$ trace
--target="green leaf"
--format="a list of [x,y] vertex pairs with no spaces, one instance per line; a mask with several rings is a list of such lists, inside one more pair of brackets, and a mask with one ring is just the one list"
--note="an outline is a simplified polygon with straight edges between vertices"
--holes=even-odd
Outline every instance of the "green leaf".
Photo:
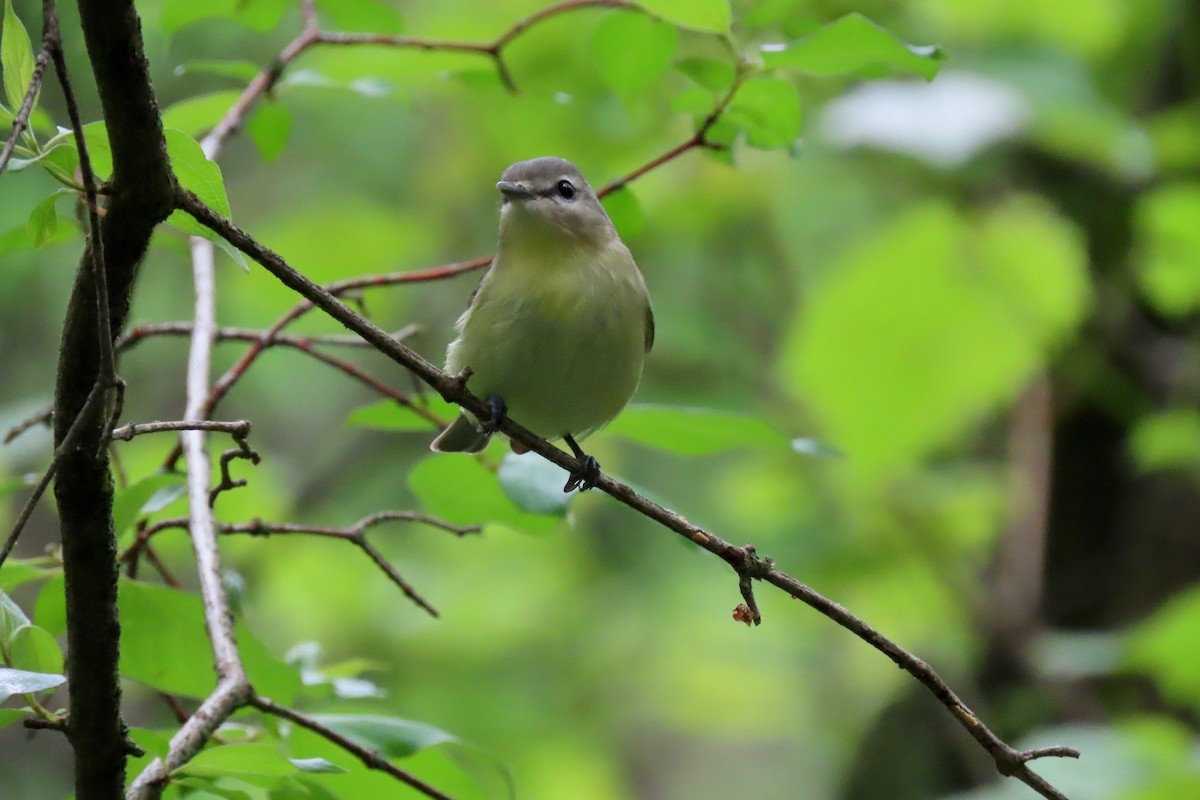
[[681,113],[690,114],[698,118],[704,118],[714,110],[714,102],[711,93],[697,86],[690,86],[672,97],[670,106],[673,113]]
[[1170,318],[1184,317],[1200,307],[1200,229],[1194,224],[1200,211],[1200,182],[1181,182],[1166,185],[1149,192],[1140,199],[1135,218],[1145,254],[1138,262],[1137,275],[1142,293],[1159,312]]
[[[240,98],[241,91],[227,90],[191,97],[172,104],[163,111],[162,118],[164,128],[177,130],[191,137],[198,137],[211,130]],[[171,153],[173,160],[176,153]]]
[[789,440],[756,417],[715,410],[668,406],[635,404],[628,407],[606,428],[605,432],[648,446],[683,455],[706,455],[741,447],[769,447],[788,448]]
[[722,60],[704,57],[691,57],[677,61],[674,66],[682,73],[701,86],[713,93],[721,93],[726,91],[733,83],[736,77],[736,69],[734,65]]
[[227,776],[247,778],[260,777],[285,777],[297,773],[297,768],[276,746],[264,743],[221,745],[204,749],[190,761],[179,768],[172,774],[202,777],[218,777]]
[[1185,467],[1194,467],[1200,463],[1200,413],[1190,409],[1177,409],[1146,417],[1138,422],[1131,435],[1130,448],[1139,468],[1144,471]]
[[30,621],[24,612],[9,596],[6,592],[0,590],[0,642],[6,646],[15,632],[23,626],[29,625]]
[[315,757],[317,758],[288,758],[289,762],[301,771],[311,773],[326,773],[343,774],[349,772],[324,758]]
[[777,78],[760,77],[749,80],[738,89],[723,118],[744,131],[749,145],[763,149],[790,148],[795,144],[801,129],[800,97],[796,86],[788,81]]
[[66,682],[65,676],[58,674],[47,674],[20,670],[0,666],[0,703],[4,702],[12,695],[33,693],[55,688]]
[[63,654],[56,640],[48,631],[33,625],[24,625],[17,628],[9,640],[8,646],[11,656],[10,665],[16,668],[40,673],[59,674],[63,672]]
[[[231,216],[229,203],[220,169],[216,163],[208,159],[198,143],[190,136],[178,130],[166,129],[165,136],[172,168],[181,185],[195,193],[203,202],[220,215],[227,218]],[[176,212],[170,219],[176,226],[200,236],[211,238],[213,233],[182,212]],[[175,217],[180,217],[186,222],[182,225]]]
[[572,496],[562,491],[569,473],[535,453],[516,454],[511,452],[506,454],[496,475],[500,485],[509,498],[525,511],[535,514],[565,516]]
[[[376,430],[393,431],[415,431],[427,433],[431,430],[430,422],[417,414],[411,409],[392,400],[382,400],[356,409],[347,417],[347,424]],[[426,408],[444,420],[451,420],[460,412],[457,405],[444,401],[440,396],[428,395],[424,399]]]
[[623,239],[627,240],[637,236],[643,229],[645,225],[645,214],[632,188],[626,185],[606,195],[602,200],[602,204]]
[[61,195],[71,193],[69,189],[61,189],[54,192],[35,205],[28,218],[26,224],[27,230],[35,246],[42,246],[53,237],[57,230],[58,220],[55,204]]
[[181,76],[193,74],[206,75],[229,78],[241,83],[247,83],[259,73],[260,67],[253,62],[244,60],[214,60],[196,59],[177,65],[173,71],[176,76]]
[[360,714],[313,714],[314,720],[363,746],[376,751],[388,758],[404,758],[426,748],[448,743],[461,743],[460,739],[452,734],[428,724],[394,717]]
[[390,5],[379,0],[324,0],[317,5],[322,14],[332,22],[331,28],[344,31],[365,32],[393,35],[403,32],[404,27],[402,18],[396,9]]
[[25,709],[0,709],[0,730],[12,723],[25,717],[29,712]]
[[186,490],[186,482],[184,476],[178,473],[157,473],[134,483],[117,493],[113,505],[113,524],[115,533],[119,538],[142,516],[162,510],[184,494]]
[[46,558],[24,559],[17,559],[9,557],[0,568],[0,589],[7,592],[20,585],[52,576],[60,570]]
[[45,581],[40,590],[34,607],[34,620],[38,626],[57,636],[66,632],[65,585],[63,573],[59,570]]
[[[119,594],[122,634],[120,665],[121,674],[164,692],[198,698],[208,696],[216,682],[210,643],[206,634],[202,601],[199,596],[156,585],[122,580]],[[273,657],[240,621],[235,631],[241,654],[251,682],[258,690],[284,704],[290,703],[299,691],[300,682],[296,672]]]
[[1146,673],[1154,679],[1167,699],[1189,706],[1194,711],[1200,710],[1200,637],[1195,636],[1200,627],[1200,587],[1193,586],[1177,594],[1151,615],[1128,632],[1126,664],[1132,668]]
[[915,74],[931,80],[938,71],[945,54],[936,46],[916,46],[905,43],[883,28],[859,13],[851,13],[821,28],[812,34],[785,45],[763,45],[762,53],[765,66],[772,68],[787,68],[818,76],[851,75],[873,78],[899,74]]
[[84,139],[93,172],[99,181],[106,181],[111,175],[113,167],[111,149],[104,122],[100,121],[84,125]]
[[457,524],[476,524],[495,523],[517,530],[533,533],[546,532],[558,524],[557,518],[526,512],[506,495],[493,474],[473,457],[463,454],[435,454],[422,459],[409,474],[408,484],[428,512]]
[[248,132],[264,162],[270,163],[276,160],[285,148],[290,135],[292,123],[290,114],[285,107],[276,102],[260,104],[248,123]]
[[191,0],[165,0],[160,17],[160,24],[169,37],[190,24],[209,19],[227,19],[236,21],[260,33],[268,31],[277,26],[292,5],[291,0],[209,0],[203,3],[198,3]]
[[730,30],[731,20],[731,10],[729,0],[644,0],[639,4],[652,13],[681,26],[698,30],[726,33]]
[[35,64],[31,42],[25,28],[15,13],[12,4],[12,0],[5,0],[3,25],[0,29],[0,66],[3,70],[3,79],[5,94],[14,117],[21,106],[32,80]]
[[599,74],[617,93],[630,99],[656,77],[670,67],[677,43],[678,33],[675,27],[641,13],[623,12],[611,14],[598,25],[592,37],[591,50],[592,59]]

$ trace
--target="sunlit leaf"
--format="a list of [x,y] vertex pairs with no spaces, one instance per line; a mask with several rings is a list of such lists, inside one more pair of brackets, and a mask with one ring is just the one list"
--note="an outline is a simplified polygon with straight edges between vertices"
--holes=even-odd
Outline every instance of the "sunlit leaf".
[[292,128],[291,116],[287,109],[279,103],[261,103],[249,121],[247,128],[251,138],[264,161],[270,163],[276,160],[286,147]]
[[701,86],[713,93],[725,92],[734,82],[736,75],[735,66],[729,62],[713,58],[703,57],[689,57],[676,62],[674,67]]
[[474,458],[464,454],[434,454],[421,460],[409,473],[409,485],[427,511],[456,524],[478,524],[495,523],[526,532],[544,532],[558,525],[557,518],[523,511],[501,488],[496,476]]
[[32,79],[35,65],[31,42],[24,26],[14,11],[11,0],[5,0],[4,17],[0,35],[0,66],[3,70],[3,82],[8,104],[14,115],[20,109]]
[[84,125],[84,140],[93,172],[99,181],[106,181],[111,175],[113,167],[111,150],[104,121],[100,121]]
[[32,672],[0,666],[0,703],[4,702],[11,696],[17,694],[27,694],[52,689],[66,682],[66,678],[60,674],[47,674]]
[[1139,468],[1145,471],[1195,466],[1200,465],[1200,413],[1190,409],[1178,409],[1153,415],[1139,421],[1133,431],[1130,441],[1130,448]]
[[[120,666],[121,674],[164,692],[198,698],[206,697],[215,686],[216,678],[212,663],[212,651],[205,629],[202,600],[199,596],[162,586],[122,580],[120,587],[120,604],[122,635]],[[244,625],[240,623],[236,627],[236,636],[244,664],[256,689],[282,703],[290,703],[299,691],[300,681],[295,671],[273,658]]]
[[183,495],[186,490],[186,482],[184,476],[178,473],[157,473],[149,476],[130,485],[116,494],[113,504],[113,522],[115,534],[119,537],[142,516],[161,510]]
[[683,455],[706,455],[741,447],[767,447],[788,448],[789,440],[760,419],[746,415],[708,409],[636,404],[628,407],[605,429],[605,433],[615,435],[648,446]]
[[1151,191],[1140,198],[1135,219],[1143,242],[1144,256],[1138,263],[1138,280],[1143,293],[1159,312],[1170,317],[1182,317],[1200,306],[1200,228],[1195,222],[1200,211],[1200,182],[1166,184]]
[[[347,417],[347,424],[378,430],[393,431],[415,431],[428,433],[434,430],[429,420],[419,415],[409,408],[391,400],[381,400],[356,409]],[[430,411],[442,419],[448,421],[453,419],[459,412],[458,406],[445,401],[439,396],[431,394],[420,400],[414,401],[422,404]]]
[[788,68],[818,76],[853,75],[865,77],[880,77],[897,74],[915,74],[931,80],[936,74],[944,56],[938,47],[909,45],[859,13],[851,13],[821,28],[812,34],[788,44],[763,46],[763,60],[767,67]]
[[1126,664],[1151,676],[1167,698],[1200,711],[1200,637],[1195,636],[1200,627],[1200,587],[1193,586],[1176,595],[1146,619],[1134,626],[1128,633]]
[[177,102],[164,109],[162,116],[164,128],[177,130],[191,137],[198,137],[212,129],[239,99],[241,92],[229,90],[194,96]]
[[723,119],[745,131],[747,142],[752,146],[765,149],[786,148],[794,145],[799,136],[801,128],[800,94],[792,82],[777,78],[761,77],[752,79],[741,85],[726,111]]
[[636,195],[630,186],[623,186],[605,196],[602,200],[602,204],[623,239],[627,240],[637,236],[643,229],[645,225],[645,214]]
[[63,672],[63,655],[56,639],[48,631],[33,625],[24,625],[17,628],[9,639],[7,646],[11,657],[10,665],[15,668],[34,672],[56,674]]
[[689,28],[724,33],[730,29],[731,19],[730,4],[728,0],[644,0],[640,4],[652,13],[662,17],[667,20]]
[[[229,203],[220,169],[216,163],[208,159],[199,145],[193,138],[182,131],[167,129],[165,135],[171,165],[181,186],[194,192],[197,197],[217,213],[226,218],[231,216]],[[168,219],[172,224],[190,233],[208,238],[215,235],[182,211],[177,211]]]
[[176,774],[204,777],[216,777],[227,776],[248,778],[261,776],[268,777],[286,777],[296,772],[298,768],[284,754],[278,747],[263,742],[242,744],[222,745],[206,748],[177,770]]
[[678,33],[675,27],[640,13],[616,13],[608,16],[597,27],[592,37],[591,48],[592,59],[598,73],[613,89],[626,98],[631,97],[670,66],[676,48]]
[[292,6],[290,0],[212,0],[202,3],[197,3],[190,0],[165,0],[161,12],[160,23],[167,35],[173,35],[190,24],[211,19],[226,19],[239,22],[255,31],[264,32],[272,29],[282,20],[283,16]]
[[380,0],[324,0],[318,3],[318,11],[331,22],[330,28],[342,31],[375,33],[391,35],[400,34],[404,30],[403,20],[398,11],[392,6]]

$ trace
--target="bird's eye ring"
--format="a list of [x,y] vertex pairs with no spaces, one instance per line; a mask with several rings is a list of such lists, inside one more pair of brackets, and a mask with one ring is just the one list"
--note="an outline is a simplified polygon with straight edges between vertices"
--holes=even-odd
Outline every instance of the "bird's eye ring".
[[574,198],[576,194],[576,190],[574,186],[570,181],[563,179],[556,184],[556,189],[559,195],[564,199],[570,200]]

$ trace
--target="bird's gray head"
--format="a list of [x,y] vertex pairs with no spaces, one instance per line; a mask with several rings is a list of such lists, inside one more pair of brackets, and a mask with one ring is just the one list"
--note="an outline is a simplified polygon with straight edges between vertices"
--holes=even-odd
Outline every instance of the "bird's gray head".
[[497,187],[504,197],[501,213],[501,242],[517,237],[521,240],[536,239],[548,244],[600,245],[616,234],[615,230],[594,191],[573,163],[558,157],[543,157],[515,163],[505,170]]

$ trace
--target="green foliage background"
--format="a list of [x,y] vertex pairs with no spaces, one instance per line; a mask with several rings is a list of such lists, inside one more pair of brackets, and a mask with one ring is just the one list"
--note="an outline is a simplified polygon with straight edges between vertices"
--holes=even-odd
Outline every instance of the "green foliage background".
[[[728,153],[693,151],[637,180],[609,205],[653,292],[659,335],[637,400],[677,410],[633,409],[589,443],[606,469],[736,543],[747,542],[928,661],[1007,738],[1080,747],[1083,761],[1039,761],[1038,770],[1074,798],[1147,800],[1200,794],[1195,718],[1200,706],[1200,434],[1197,308],[1200,303],[1200,112],[1193,50],[1200,14],[1172,2],[987,0],[688,2],[646,4],[683,28],[630,12],[594,9],[565,14],[523,32],[504,53],[520,93],[508,93],[484,55],[370,47],[315,48],[303,56],[220,159],[233,219],[318,282],[470,259],[494,249],[497,175],[511,161],[551,153],[572,159],[599,186],[684,141],[735,75],[729,42],[769,70],[742,88],[714,137],[735,142]],[[430,431],[375,398],[325,366],[283,349],[266,354],[221,406],[218,419],[250,418],[263,464],[234,466],[250,485],[218,500],[220,521],[299,521],[345,527],[378,509],[420,509],[486,530],[464,540],[408,523],[372,531],[372,539],[443,615],[435,622],[410,604],[358,550],[341,542],[298,537],[225,538],[222,551],[240,607],[240,640],[259,692],[330,718],[457,798],[505,796],[510,775],[519,798],[1000,798],[1033,796],[1021,785],[999,785],[988,759],[913,680],[854,637],[781,594],[759,591],[766,624],[751,631],[731,621],[737,582],[724,566],[596,492],[540,515],[513,506],[545,499],[546,472],[530,460],[505,461],[498,477],[469,458],[428,454]],[[59,327],[81,242],[72,207],[41,168],[0,178],[0,428],[16,422],[50,400]],[[155,84],[168,126],[198,138],[300,27],[298,8],[284,0],[210,4],[139,2]],[[185,797],[392,797],[407,791],[314,738],[244,715],[172,790]],[[160,589],[147,565],[122,591],[127,718],[149,751],[161,750],[174,722],[154,689],[200,699],[213,681],[197,598]],[[318,2],[324,27],[487,42],[544,1],[391,3]],[[9,616],[7,663],[61,672],[58,649],[33,630],[62,634],[62,578],[41,552],[56,536],[52,509],[42,508],[0,581],[32,622]],[[383,326],[421,325],[413,345],[437,362],[476,276],[365,292],[365,306]],[[15,697],[0,712],[0,771],[6,799],[66,796],[69,750],[55,735],[22,732]],[[183,406],[184,339],[143,343],[122,360],[127,420],[177,419]],[[183,236],[162,232],[142,268],[132,320],[188,319],[192,280]],[[220,324],[264,329],[296,300],[271,276],[218,256]],[[46,463],[49,436],[39,429],[0,451],[8,520],[24,497],[18,477]],[[169,444],[146,436],[117,448],[131,482],[155,474]],[[73,9],[62,7],[67,48],[90,121],[99,116]],[[1007,591],[1015,557],[1046,594],[1034,618]],[[159,553],[190,587],[190,545],[178,530],[156,538]],[[36,121],[42,142],[65,120],[56,86],[45,87]],[[1041,497],[1049,500],[1045,571],[1026,523]],[[411,383],[393,363],[363,355],[357,362],[401,390]],[[854,16],[859,11],[907,42],[938,44],[950,60],[938,63]],[[282,754],[339,764],[348,774],[298,773]],[[1053,447],[1049,487],[1021,454]],[[245,345],[221,344],[217,368],[233,364]],[[37,41],[35,3],[14,6]],[[294,331],[336,332],[312,313]],[[495,442],[486,463],[500,465],[506,445]],[[147,487],[170,501],[171,478]],[[179,498],[151,518],[183,514]],[[801,39],[808,49],[765,47]]]

